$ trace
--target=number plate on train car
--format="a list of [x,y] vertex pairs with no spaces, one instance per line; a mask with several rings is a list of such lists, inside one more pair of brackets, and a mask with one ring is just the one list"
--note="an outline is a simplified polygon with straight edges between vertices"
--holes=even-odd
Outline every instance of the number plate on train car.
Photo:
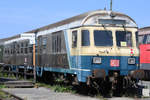
[[111,60],[110,62],[110,66],[113,67],[119,67],[120,62],[118,61],[120,60]]

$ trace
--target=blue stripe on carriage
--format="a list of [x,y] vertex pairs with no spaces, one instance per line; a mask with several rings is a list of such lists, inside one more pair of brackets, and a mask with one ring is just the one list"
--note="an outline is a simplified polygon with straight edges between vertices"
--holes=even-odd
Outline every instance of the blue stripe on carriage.
[[44,71],[53,72],[55,72],[67,74],[73,74],[77,75],[78,81],[81,82],[86,82],[86,80],[87,76],[91,75],[91,71],[87,69],[70,69],[72,70],[68,69],[59,68],[49,67],[36,67],[36,72],[38,77],[39,75],[41,77]]
[[74,74],[74,71],[69,69],[58,68],[52,67],[44,67],[44,71],[49,71],[56,72],[65,73]]
[[[75,58],[78,56],[72,56],[71,59],[72,59],[71,62],[71,67],[74,68],[79,69],[77,68],[84,69],[91,69],[89,70],[98,69],[104,69],[106,71],[106,75],[108,75],[108,71],[111,70],[120,70],[120,75],[127,75],[128,73],[128,71],[134,70],[140,68],[136,65],[139,64],[139,57],[135,57],[136,59],[136,64],[134,65],[129,65],[128,62],[128,58],[130,58],[130,56],[98,56],[101,57],[102,61],[102,63],[100,64],[93,64],[92,61],[93,57],[96,57],[94,56],[80,56],[80,64],[76,64],[77,60],[76,62],[77,59]],[[118,67],[111,67],[110,65],[110,61],[111,59],[115,59],[120,61],[120,66]]]
[[[76,74],[78,78],[79,81],[82,82],[86,82],[86,78],[90,75],[92,75],[92,70],[97,69],[104,69],[106,73],[107,76],[110,70],[114,70],[115,72],[115,70],[120,71],[120,75],[128,75],[129,71],[135,70],[139,68],[137,65],[139,61],[137,60],[140,58],[136,57],[135,56],[136,60],[136,64],[134,65],[128,65],[128,58],[130,57],[126,56],[100,56],[102,59],[102,64],[93,64],[92,62],[92,58],[95,56],[79,56],[80,58],[81,59],[79,64],[75,64],[77,59],[76,58],[75,56],[70,57],[72,58],[71,61],[72,59],[71,67],[72,65],[71,69],[65,69],[61,68],[61,65],[59,68],[51,67],[43,67],[43,70],[41,71],[45,71],[58,72],[63,73]],[[111,59],[115,59],[120,60],[120,66],[118,67],[111,67],[110,65],[110,61]]]

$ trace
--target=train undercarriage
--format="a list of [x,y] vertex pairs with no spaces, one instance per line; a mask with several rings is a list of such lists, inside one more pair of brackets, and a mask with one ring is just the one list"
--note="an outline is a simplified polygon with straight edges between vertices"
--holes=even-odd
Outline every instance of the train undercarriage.
[[[78,80],[76,75],[60,73],[45,71],[43,71],[43,73],[41,77],[38,76],[36,77],[37,81],[46,83],[47,84],[53,85],[55,84],[59,84],[59,82],[64,83],[68,85],[76,86],[80,87],[80,91],[89,92],[86,94],[90,94],[94,95],[97,94],[101,94],[104,96],[121,96],[125,94],[129,95],[131,95],[127,93],[138,94],[138,86],[136,83],[139,81],[129,76],[120,76],[119,71],[111,71],[109,74],[109,76],[99,77],[93,76],[89,76],[86,83],[80,82]],[[17,78],[21,77],[28,78],[33,78],[33,69],[27,69],[24,67],[17,69],[8,65],[1,65],[1,68],[3,68],[1,71],[8,74],[15,74],[13,75]]]

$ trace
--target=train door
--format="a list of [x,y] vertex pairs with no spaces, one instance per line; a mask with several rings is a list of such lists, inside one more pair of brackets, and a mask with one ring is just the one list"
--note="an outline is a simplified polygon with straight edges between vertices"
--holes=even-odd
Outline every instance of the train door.
[[79,30],[73,30],[72,33],[72,55],[73,53],[72,61],[73,67],[78,69],[82,66],[80,66],[81,61],[80,56],[80,50],[79,39],[80,41],[79,37],[80,39],[79,34]]
[[41,63],[42,59],[42,47],[41,49],[42,43],[42,36],[39,36],[38,39],[38,44],[37,42],[38,46],[36,46],[37,48],[36,47],[37,51],[37,64],[38,66],[42,66],[42,61]]
[[12,64],[16,64],[17,63],[17,59],[16,52],[17,54],[16,50],[16,46],[18,46],[16,44],[18,43],[14,42],[13,45],[13,51],[12,62],[13,60]]
[[72,65],[73,69],[75,69],[78,74],[77,75],[78,81],[81,81],[83,79],[82,75],[83,75],[82,71],[81,60],[81,53],[80,55],[81,47],[81,37],[80,30],[73,30],[72,33],[72,51],[71,51],[73,56],[72,57]]
[[0,46],[0,63],[2,63],[3,55],[3,46]]

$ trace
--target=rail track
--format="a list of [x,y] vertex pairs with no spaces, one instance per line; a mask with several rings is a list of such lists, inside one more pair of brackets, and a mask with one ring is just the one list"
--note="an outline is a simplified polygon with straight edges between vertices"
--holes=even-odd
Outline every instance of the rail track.
[[[1,77],[0,80],[0,85],[6,88],[30,88],[34,87],[34,86],[33,82],[24,80],[20,80],[8,78]],[[17,96],[12,93],[10,93],[2,89],[0,89],[0,90],[3,94],[5,97],[4,98],[0,97],[0,100],[25,100]]]
[[8,96],[8,98],[4,98],[6,99],[3,98],[0,98],[0,100],[24,100],[24,99],[17,96],[8,92],[4,91],[5,90],[0,90],[1,92],[6,93],[4,94]]
[[34,86],[33,82],[24,80],[20,80],[5,78],[0,78],[0,85],[3,85],[7,88],[30,88],[34,87]]

